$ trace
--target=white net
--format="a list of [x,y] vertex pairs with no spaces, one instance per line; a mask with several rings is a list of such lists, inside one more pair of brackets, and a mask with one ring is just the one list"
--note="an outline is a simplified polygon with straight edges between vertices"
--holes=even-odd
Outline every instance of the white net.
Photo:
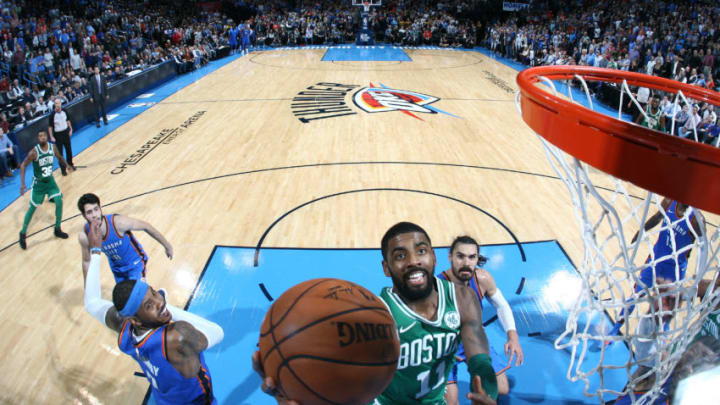
[[[649,404],[659,397],[668,395],[668,379],[689,344],[698,337],[708,314],[720,304],[720,288],[713,289],[718,277],[718,255],[720,236],[715,216],[667,199],[599,171],[568,155],[539,136],[552,167],[568,188],[584,244],[584,256],[579,271],[583,281],[582,290],[569,315],[565,331],[555,342],[555,347],[569,352],[571,359],[567,375],[570,380],[585,382],[585,395],[598,397],[601,403],[626,395],[627,404]],[[623,107],[639,108],[640,119],[646,126],[659,125],[658,108],[642,108],[627,83],[614,87],[621,93],[617,119],[624,119]],[[574,92],[582,95],[588,108],[596,110],[588,84],[581,76],[575,76],[575,90],[571,84],[540,78],[548,91],[561,98],[557,88],[567,88],[567,98],[575,102]],[[692,102],[681,93],[667,96],[677,111],[693,107]],[[623,372],[628,383],[624,386],[614,386],[606,376]],[[668,136],[674,136],[676,111],[662,123],[671,126]],[[618,356],[611,346],[626,344],[628,355]],[[599,352],[599,356],[587,356],[588,351]],[[693,129],[694,138],[698,140],[698,134]],[[609,315],[613,322],[604,322]]]

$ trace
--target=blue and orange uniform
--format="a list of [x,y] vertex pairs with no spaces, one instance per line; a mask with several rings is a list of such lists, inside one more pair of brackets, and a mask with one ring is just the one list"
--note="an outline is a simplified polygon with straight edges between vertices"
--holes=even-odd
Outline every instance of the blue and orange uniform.
[[[635,291],[638,292],[645,288],[653,287],[655,278],[661,277],[673,281],[684,279],[687,267],[690,249],[677,255],[677,260],[672,255],[674,251],[678,251],[694,242],[694,236],[691,227],[691,222],[695,215],[693,210],[685,221],[677,212],[677,202],[673,200],[665,212],[666,218],[663,218],[663,227],[653,248],[653,254],[648,256],[646,263],[650,262],[653,258],[657,260],[663,257],[668,257],[656,262],[654,266],[650,265],[643,268],[640,275],[640,281],[644,286],[639,283],[635,285]],[[625,311],[629,316],[634,310],[636,305],[632,304],[622,310],[608,336],[616,336],[624,322]],[[669,323],[665,323],[665,329],[669,329]],[[675,248],[673,250],[673,237]]]
[[[452,369],[449,377],[447,383],[457,383],[458,363],[467,361],[466,360],[463,343],[461,341],[456,354],[456,362]],[[495,370],[496,375],[500,375],[509,369],[510,365],[502,363],[500,360],[501,356],[491,347],[489,347],[493,369]],[[477,279],[474,274],[468,285],[474,292],[477,297],[481,307],[482,308],[484,294],[480,288]],[[440,278],[444,280],[451,281],[445,270],[444,271],[437,275]]]
[[[683,279],[686,271],[690,250],[678,255],[676,260],[672,257],[673,249],[673,235],[676,252],[694,242],[694,236],[691,228],[691,221],[695,215],[694,210],[685,221],[677,212],[677,202],[673,201],[668,208],[665,213],[667,217],[663,219],[663,227],[653,248],[653,255],[648,257],[646,263],[650,261],[653,256],[656,260],[662,257],[669,256],[665,259],[655,263],[655,273],[656,277],[662,277],[673,281],[677,281],[675,269],[677,264],[679,278]],[[653,270],[652,266],[647,266],[642,270],[640,280],[648,287],[653,286]],[[640,290],[641,286],[636,286],[636,290]]]
[[[114,223],[115,214],[102,216],[107,230],[101,248],[108,258],[116,283],[126,280],[133,280],[145,278],[146,266],[148,257],[142,246],[136,239],[130,230],[120,235]],[[86,224],[84,230],[87,235],[89,231],[89,224]]]
[[238,45],[238,37],[237,39],[238,34],[238,30],[233,26],[229,29],[228,33],[229,39],[229,44],[232,52],[233,52],[237,49]]
[[201,366],[196,376],[189,378],[183,377],[168,360],[166,350],[166,335],[168,324],[151,330],[141,337],[135,337],[131,322],[127,320],[123,323],[118,339],[118,343],[120,350],[135,359],[139,364],[150,383],[153,399],[157,405],[216,405],[217,403],[213,395],[212,386],[212,380],[202,353],[198,354]]
[[239,31],[239,33],[241,37],[241,45],[242,51],[247,51],[251,44],[251,31],[249,25],[250,24],[243,24]]

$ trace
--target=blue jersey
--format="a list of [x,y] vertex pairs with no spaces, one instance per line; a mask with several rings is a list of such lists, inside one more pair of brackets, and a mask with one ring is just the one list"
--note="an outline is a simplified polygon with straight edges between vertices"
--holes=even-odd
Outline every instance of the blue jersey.
[[[114,223],[115,214],[103,216],[107,228],[105,239],[103,240],[101,248],[108,258],[116,283],[130,279],[142,279],[145,275],[145,268],[148,258],[140,243],[135,238],[131,231],[127,231],[121,236],[117,230]],[[89,231],[89,224],[85,224],[85,229],[86,235]]]
[[237,44],[237,39],[238,31],[234,27],[229,30],[229,43],[235,45],[233,44]]
[[[670,256],[663,260],[656,263],[655,268],[656,276],[661,276],[676,281],[675,268],[677,262],[680,278],[684,278],[685,271],[687,266],[690,250],[677,256],[677,261],[672,257],[673,247],[673,236],[676,251],[693,243],[694,239],[693,232],[690,228],[690,221],[694,216],[694,212],[691,213],[687,220],[683,220],[677,213],[677,202],[673,201],[666,211],[667,219],[663,219],[663,227],[668,227],[668,218],[672,229],[672,234],[669,228],[663,229],[660,233],[656,242],[653,248],[653,257],[657,260],[665,256]],[[652,268],[647,267],[645,271],[645,279],[649,278],[650,286],[652,283],[652,279],[651,275]],[[648,280],[643,280],[647,284]]]
[[248,42],[250,41],[251,31],[246,25],[245,27],[244,27],[240,30],[241,36],[243,42]]
[[209,405],[217,403],[213,395],[211,378],[202,353],[198,354],[201,366],[196,376],[191,378],[184,378],[167,359],[166,351],[166,332],[168,324],[152,330],[139,340],[134,336],[131,323],[127,320],[123,324],[118,339],[118,344],[121,351],[129,355],[137,361],[150,383],[152,391],[152,397],[158,405],[177,405],[181,404],[194,405]]

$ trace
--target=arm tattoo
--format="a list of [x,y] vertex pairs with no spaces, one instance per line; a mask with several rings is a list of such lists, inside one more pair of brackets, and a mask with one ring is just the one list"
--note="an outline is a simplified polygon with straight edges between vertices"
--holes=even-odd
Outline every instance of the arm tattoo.
[[178,337],[179,349],[184,356],[196,355],[207,348],[208,344],[207,339],[204,334],[203,334],[196,329],[189,323],[185,321],[178,321],[173,324],[175,329],[178,333]]

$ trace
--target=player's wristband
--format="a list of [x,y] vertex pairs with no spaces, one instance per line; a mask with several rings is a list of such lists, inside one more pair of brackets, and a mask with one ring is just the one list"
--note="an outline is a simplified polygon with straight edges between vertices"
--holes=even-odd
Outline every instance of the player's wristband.
[[493,399],[497,399],[498,393],[498,387],[496,375],[493,369],[490,357],[488,354],[477,354],[468,360],[467,363],[468,369],[471,376],[479,376],[481,379],[482,387],[485,391],[487,395]]
[[97,247],[93,247],[92,249],[91,247],[91,252],[92,254],[96,253],[99,254],[103,251],[101,249]]

